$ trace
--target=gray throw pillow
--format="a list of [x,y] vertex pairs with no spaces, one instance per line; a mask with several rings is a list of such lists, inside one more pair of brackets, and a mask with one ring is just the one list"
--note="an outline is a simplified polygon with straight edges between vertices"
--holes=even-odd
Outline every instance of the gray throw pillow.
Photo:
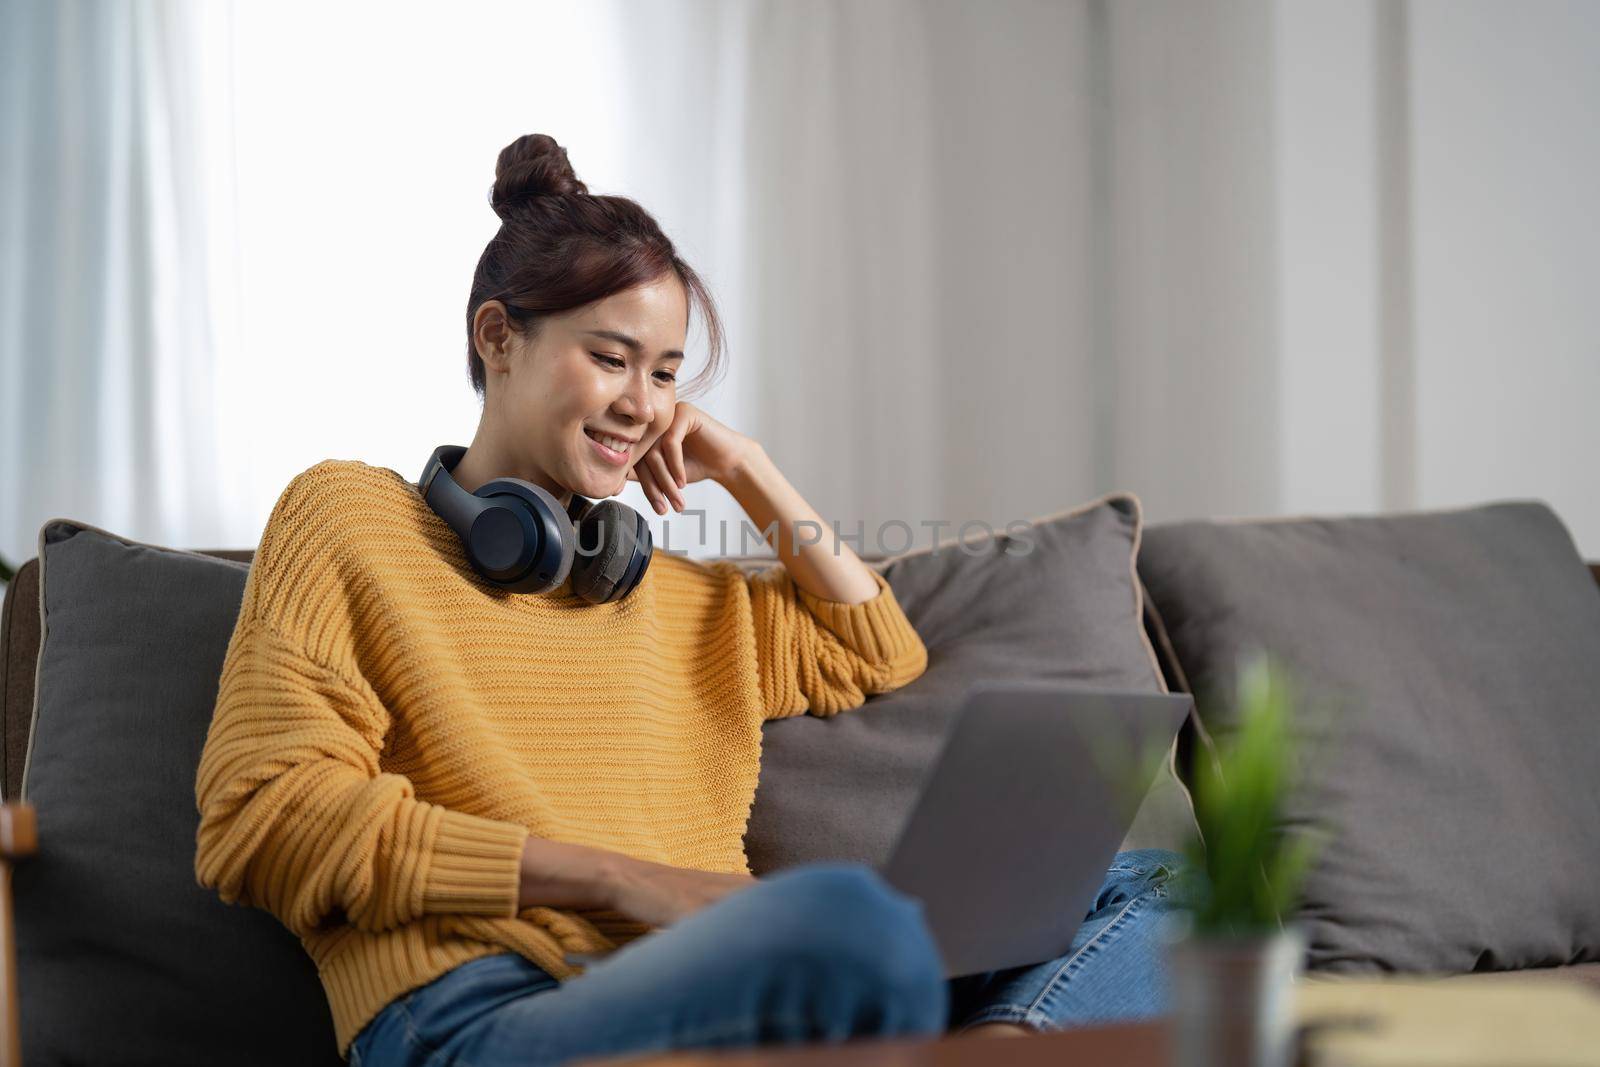
[[[1135,573],[1142,521],[1138,500],[1129,494],[1115,494],[1072,510],[1033,520],[1025,535],[1033,545],[1025,554],[1003,534],[908,553],[875,563],[929,650],[925,674],[899,690],[869,698],[864,705],[825,719],[807,715],[770,721],[764,727],[760,780],[745,841],[750,864],[757,874],[807,861],[844,858],[876,865],[888,856],[967,686],[979,679],[1058,682],[1086,687],[1161,692],[1166,688],[1142,625],[1142,592]],[[1193,817],[1170,755],[1121,847],[1182,848],[1193,832]]]
[[1281,657],[1305,688],[1315,718],[1301,718],[1310,744],[1306,780],[1287,810],[1287,827],[1321,826],[1330,835],[1311,871],[1300,918],[1309,930],[1311,967],[1331,971],[1461,972],[1558,965],[1600,958],[1600,773],[1600,594],[1560,520],[1541,502],[1510,502],[1468,509],[1383,516],[1241,522],[1191,522],[1150,528],[1139,567],[1197,697],[1200,722],[1216,737],[1229,732],[1234,663],[1261,649]]
[[214,706],[222,661],[240,604],[248,567],[241,563],[131,542],[84,524],[55,519],[40,530],[43,637],[31,739],[21,798],[36,807],[41,850],[16,867],[14,880],[22,1046],[29,1064],[121,1063],[126,1064],[339,1064],[329,1010],[312,962],[295,937],[266,911],[227,905],[195,882],[193,859],[198,818],[194,798],[195,770]]

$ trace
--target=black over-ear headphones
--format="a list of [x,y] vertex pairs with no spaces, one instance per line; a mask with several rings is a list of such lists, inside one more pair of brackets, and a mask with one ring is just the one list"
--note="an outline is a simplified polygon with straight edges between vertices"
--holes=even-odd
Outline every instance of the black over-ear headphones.
[[571,505],[564,509],[549,491],[526,481],[508,477],[491,480],[470,494],[456,483],[451,473],[467,450],[462,446],[439,446],[428,461],[417,487],[430,507],[459,535],[472,568],[489,582],[515,593],[544,593],[559,587],[570,575],[573,594],[597,605],[625,598],[643,578],[653,551],[652,534],[643,516],[618,500],[608,499],[594,503],[574,493]]

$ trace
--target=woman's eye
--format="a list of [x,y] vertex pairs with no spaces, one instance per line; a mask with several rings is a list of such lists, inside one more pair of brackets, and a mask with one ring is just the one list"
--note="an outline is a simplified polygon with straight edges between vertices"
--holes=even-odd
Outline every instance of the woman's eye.
[[[592,357],[607,366],[619,368],[626,368],[626,362],[619,358],[598,353],[590,352]],[[669,372],[658,372],[657,379],[665,383],[670,383],[677,381],[677,374]]]

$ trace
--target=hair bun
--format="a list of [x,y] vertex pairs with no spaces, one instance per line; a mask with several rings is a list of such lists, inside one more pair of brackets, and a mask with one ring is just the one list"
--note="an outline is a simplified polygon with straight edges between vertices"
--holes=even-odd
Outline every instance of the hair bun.
[[496,179],[489,199],[494,210],[504,221],[535,198],[587,194],[587,186],[576,177],[564,148],[548,135],[530,134],[522,136],[500,151],[496,167]]

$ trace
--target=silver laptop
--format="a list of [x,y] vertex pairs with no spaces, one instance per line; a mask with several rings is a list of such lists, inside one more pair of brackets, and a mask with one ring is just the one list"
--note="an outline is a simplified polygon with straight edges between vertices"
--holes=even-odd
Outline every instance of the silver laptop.
[[1092,904],[1143,795],[1152,783],[1192,705],[1190,696],[1081,689],[1052,683],[983,682],[972,685],[881,874],[894,887],[920,900],[949,977],[1036,963],[1065,953]]

